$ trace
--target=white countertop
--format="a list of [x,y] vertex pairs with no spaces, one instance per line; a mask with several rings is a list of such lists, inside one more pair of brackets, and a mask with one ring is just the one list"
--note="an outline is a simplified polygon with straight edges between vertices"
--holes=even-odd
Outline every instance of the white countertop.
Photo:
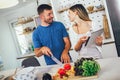
[[[100,65],[101,69],[99,73],[98,74],[98,79],[93,79],[96,80],[120,80],[120,73],[119,75],[120,69],[120,58],[108,58],[106,59],[101,59],[97,60]],[[8,70],[10,71],[4,71],[0,72],[0,75],[4,75],[7,76],[11,74],[12,72],[13,74],[15,70],[10,70],[12,71]],[[49,69],[51,67],[58,67],[58,65],[51,65],[53,66],[41,67],[43,66],[39,67],[37,67],[41,69],[42,68],[48,68],[51,73],[52,72],[56,72],[56,70],[53,71],[53,69]]]
[[100,65],[101,69],[98,75],[99,79],[98,77],[98,80],[120,80],[120,73],[119,75],[120,69],[120,58],[109,58],[107,59],[102,59],[98,60],[98,62]]
[[1,75],[5,76],[1,79],[0,80],[4,80],[5,78],[14,74],[15,70],[16,69],[12,69],[12,70],[0,71],[0,75]]

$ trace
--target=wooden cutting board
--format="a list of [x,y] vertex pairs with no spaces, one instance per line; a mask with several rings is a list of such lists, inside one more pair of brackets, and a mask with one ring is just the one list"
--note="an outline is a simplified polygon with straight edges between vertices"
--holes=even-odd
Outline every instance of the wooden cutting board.
[[98,75],[93,75],[95,76],[84,77],[78,76],[70,77],[66,80],[87,80],[94,79],[98,78]]
[[85,77],[79,76],[69,76],[69,78],[64,78],[62,79],[58,77],[59,78],[52,79],[55,80],[87,80],[94,79],[98,78],[98,75],[94,75],[94,76]]

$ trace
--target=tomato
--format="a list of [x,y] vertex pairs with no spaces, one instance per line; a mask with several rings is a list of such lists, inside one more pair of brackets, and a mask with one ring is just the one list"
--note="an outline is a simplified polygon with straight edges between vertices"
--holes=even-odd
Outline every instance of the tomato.
[[66,73],[65,69],[61,68],[58,70],[58,73],[62,76],[64,76]]
[[70,70],[71,69],[71,65],[68,63],[64,65],[64,69],[66,70]]

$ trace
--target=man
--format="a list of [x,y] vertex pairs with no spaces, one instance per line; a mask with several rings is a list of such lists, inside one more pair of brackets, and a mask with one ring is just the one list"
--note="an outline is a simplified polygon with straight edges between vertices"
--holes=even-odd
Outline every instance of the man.
[[70,45],[71,47],[70,42],[68,36],[68,34],[63,24],[59,22],[53,21],[53,14],[52,7],[46,4],[41,4],[43,5],[40,5],[37,9],[41,22],[41,25],[37,27],[38,28],[34,30],[33,35],[33,37],[34,49],[35,47],[34,51],[37,57],[39,57],[43,55],[44,55],[46,63],[48,64],[46,65],[56,64],[51,58],[50,56],[53,55],[59,60],[64,63],[69,63],[70,61],[70,57],[68,53],[69,53]]

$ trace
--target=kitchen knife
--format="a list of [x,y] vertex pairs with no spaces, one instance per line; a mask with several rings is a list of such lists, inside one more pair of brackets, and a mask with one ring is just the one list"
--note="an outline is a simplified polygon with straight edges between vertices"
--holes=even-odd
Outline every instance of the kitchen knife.
[[57,64],[62,65],[62,61],[61,63],[57,58],[52,55],[51,56],[52,60],[56,62]]

